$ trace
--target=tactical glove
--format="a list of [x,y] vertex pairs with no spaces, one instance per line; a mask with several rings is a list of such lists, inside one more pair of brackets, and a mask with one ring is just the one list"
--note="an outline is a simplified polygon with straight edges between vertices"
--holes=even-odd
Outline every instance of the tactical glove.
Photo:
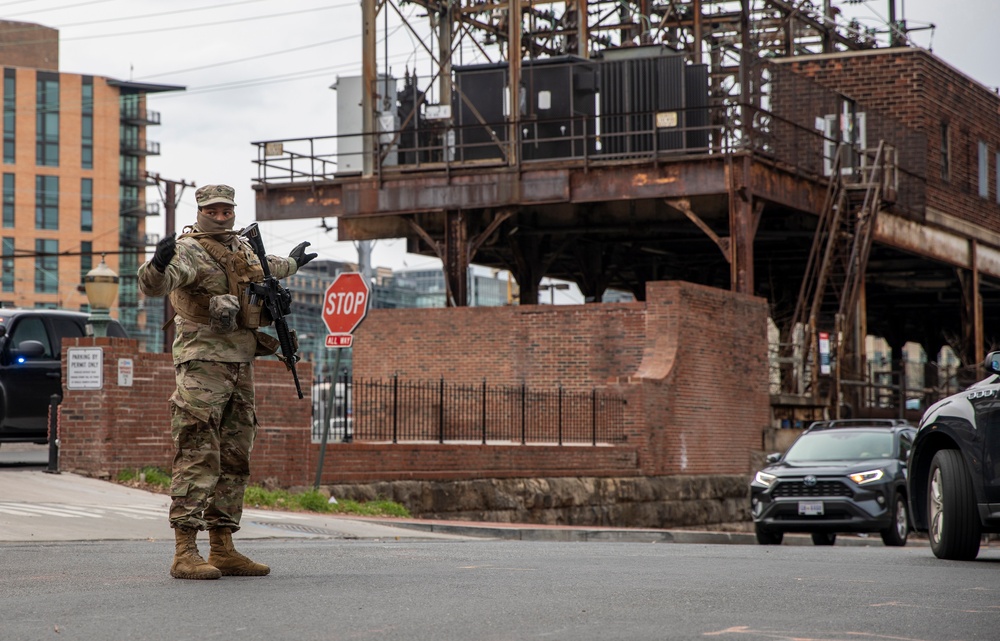
[[163,273],[175,254],[175,250],[176,242],[175,238],[176,234],[172,234],[163,238],[157,243],[155,252],[151,262],[154,267],[159,271]]
[[295,260],[297,267],[299,269],[319,255],[316,253],[305,254],[305,249],[311,244],[308,242],[303,242],[298,245],[290,252],[289,256]]

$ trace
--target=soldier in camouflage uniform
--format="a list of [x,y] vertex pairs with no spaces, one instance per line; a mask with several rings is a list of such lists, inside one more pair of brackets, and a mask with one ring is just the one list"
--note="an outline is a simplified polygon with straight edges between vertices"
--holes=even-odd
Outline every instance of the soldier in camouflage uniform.
[[[196,190],[197,222],[176,240],[173,234],[159,241],[152,259],[138,268],[139,288],[148,296],[170,296],[176,312],[176,336],[172,349],[177,388],[170,400],[172,437],[175,447],[171,488],[170,525],[175,530],[176,550],[170,574],[176,578],[216,579],[223,575],[263,576],[269,573],[269,567],[249,559],[234,549],[231,536],[240,526],[244,493],[249,475],[249,458],[258,426],[255,415],[253,364],[254,355],[272,354],[276,351],[275,339],[254,329],[267,323],[258,305],[246,292],[246,283],[263,281],[261,264],[248,243],[233,231],[235,219],[234,189],[225,185],[208,185]],[[308,241],[295,247],[288,257],[267,256],[270,273],[280,279],[288,276],[318,255],[305,253]],[[210,555],[207,562],[200,556],[196,542],[197,531],[209,529]]]

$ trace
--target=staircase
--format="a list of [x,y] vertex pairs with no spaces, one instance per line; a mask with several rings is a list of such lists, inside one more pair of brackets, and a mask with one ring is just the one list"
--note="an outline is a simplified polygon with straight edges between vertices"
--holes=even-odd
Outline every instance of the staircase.
[[859,300],[862,291],[878,212],[894,195],[895,175],[895,149],[881,140],[873,156],[864,151],[862,167],[854,176],[843,176],[841,170],[846,150],[844,143],[838,147],[823,207],[820,214],[793,316],[783,335],[791,338],[796,327],[802,327],[803,339],[798,359],[811,365],[809,373],[803,371],[781,384],[784,391],[801,395],[816,395],[815,382],[818,378],[819,364],[815,354],[818,331],[829,331],[835,344],[850,345]]

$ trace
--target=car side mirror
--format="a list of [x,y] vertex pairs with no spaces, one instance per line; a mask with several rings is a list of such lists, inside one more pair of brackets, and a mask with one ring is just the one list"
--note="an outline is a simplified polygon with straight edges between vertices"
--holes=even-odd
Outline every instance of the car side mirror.
[[1000,351],[994,351],[989,353],[986,357],[984,366],[987,371],[994,374],[1000,374]]
[[12,355],[15,360],[38,358],[45,354],[45,347],[40,341],[34,340],[25,340],[18,344],[16,349],[12,350]]
[[780,453],[775,452],[775,453],[766,454],[765,461],[768,464],[773,464],[779,461],[781,457]]

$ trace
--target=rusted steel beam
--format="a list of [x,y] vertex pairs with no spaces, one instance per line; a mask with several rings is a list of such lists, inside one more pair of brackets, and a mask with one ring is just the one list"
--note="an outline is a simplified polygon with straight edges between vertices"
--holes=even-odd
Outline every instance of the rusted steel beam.
[[[650,165],[625,165],[609,167],[512,171],[505,169],[449,176],[441,174],[412,174],[375,181],[358,179],[319,184],[297,183],[271,185],[256,192],[257,220],[284,220],[327,217],[384,216],[461,209],[485,209],[556,203],[591,203],[670,198],[685,198],[728,194],[729,187],[724,157],[715,158]],[[816,214],[821,207],[825,184],[806,177],[796,176],[755,160],[751,163],[745,186],[760,199]]]
[[719,236],[692,210],[688,199],[684,198],[680,199],[665,199],[666,204],[680,211],[693,223],[697,226],[718,246],[727,262],[732,262],[731,255],[730,241],[729,237],[723,238]]
[[327,217],[338,217],[344,215],[343,200],[343,184],[314,185],[306,183],[292,183],[294,184],[269,186],[267,190],[256,190],[256,219],[260,221],[303,219]]

